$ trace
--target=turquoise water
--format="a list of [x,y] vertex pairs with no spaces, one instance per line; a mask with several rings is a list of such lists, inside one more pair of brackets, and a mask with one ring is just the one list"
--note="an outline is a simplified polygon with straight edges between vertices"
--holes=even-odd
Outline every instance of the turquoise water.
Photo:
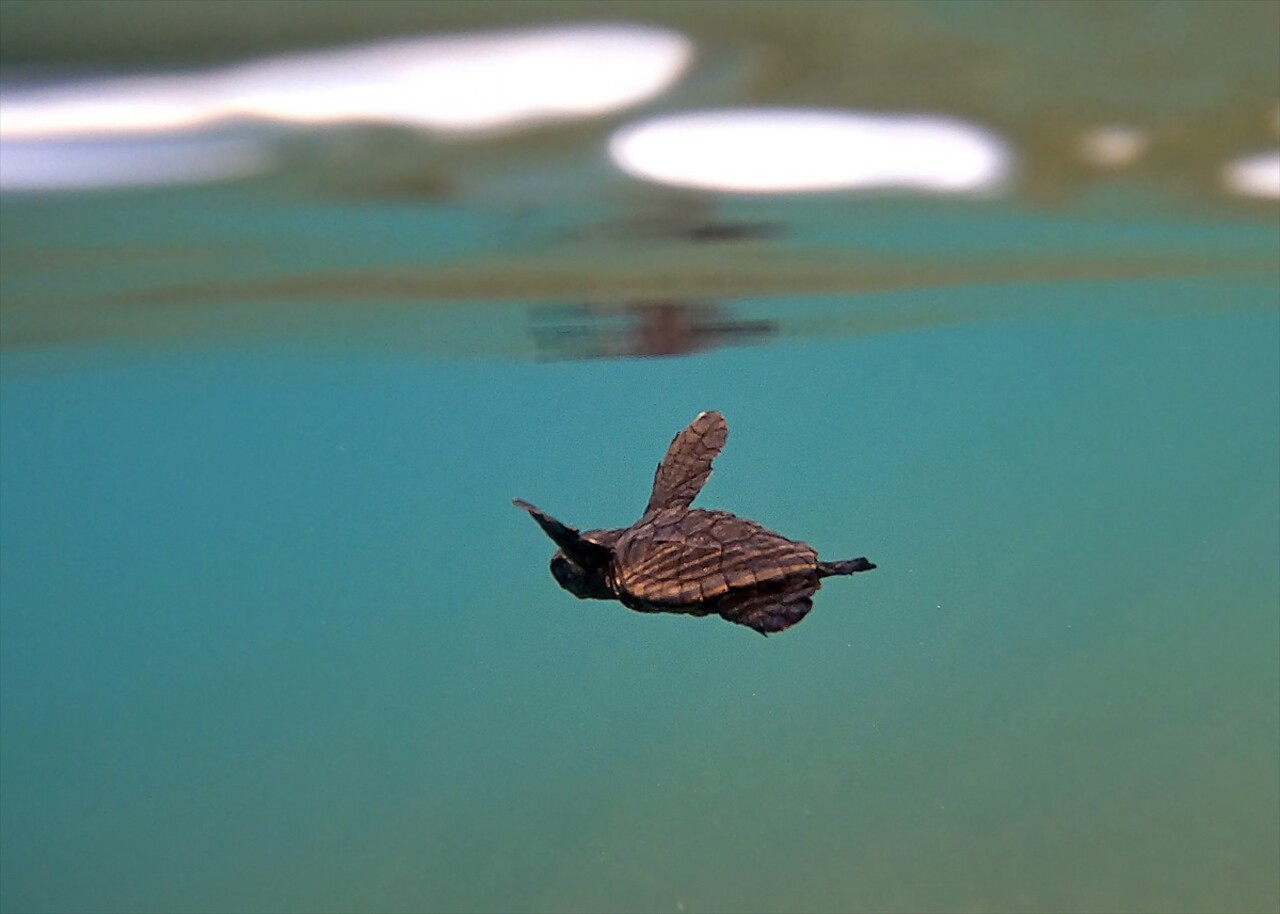
[[[1280,912],[1280,238],[1273,186],[1232,187],[1229,169],[1273,155],[1280,135],[1277,4],[747,3],[225,4],[0,4],[3,90],[61,74],[161,72],[380,38],[623,18],[676,30],[695,49],[689,71],[662,96],[602,117],[507,134],[441,138],[401,127],[233,124],[138,144],[115,164],[163,164],[173,142],[252,147],[264,171],[220,185],[69,193],[8,193],[14,161],[85,180],[60,139],[5,161],[0,202],[0,912],[1142,912]],[[728,417],[730,440],[698,505],[740,512],[837,559],[868,555],[876,571],[827,581],[803,623],[770,639],[716,619],[644,614],[568,596],[547,573],[552,544],[510,500],[521,497],[582,528],[628,525],[646,504],[654,466],[676,431],[708,408]],[[711,197],[661,190],[621,176],[605,154],[612,130],[648,117],[700,108],[778,105],[960,118],[1006,143],[1012,170],[974,197],[841,193],[803,197]]]
[[[1275,275],[1224,270],[1218,275],[971,284],[861,296],[763,297],[742,306],[784,324],[774,341],[666,359],[538,361],[491,343],[502,334],[529,348],[521,303],[455,308],[441,325],[448,346],[375,346],[411,326],[430,339],[434,312],[366,305],[372,343],[304,327],[304,346],[255,325],[211,342],[149,340],[145,332],[6,349],[0,432],[1,905],[6,911],[345,910],[747,911],[752,910],[1264,910],[1278,905],[1280,725],[1280,329]],[[868,554],[876,572],[828,582],[802,625],[769,640],[717,620],[648,615],[570,598],[547,575],[548,541],[508,500],[520,496],[579,526],[625,525],[644,506],[653,466],[677,428],[710,407],[728,416],[731,438],[700,503],[750,515],[835,557]],[[1269,249],[1272,226],[1229,223],[1157,231],[1114,224],[1109,235],[1197,253]],[[53,244],[59,204],[23,203],[4,214],[30,245]],[[947,233],[902,207],[899,241],[941,245]],[[918,329],[859,333],[859,315],[896,311]],[[8,296],[39,286],[39,270],[15,255]],[[1016,234],[1018,215],[978,210],[987,232]],[[149,199],[76,203],[101,218]],[[92,265],[49,280],[91,286]]]

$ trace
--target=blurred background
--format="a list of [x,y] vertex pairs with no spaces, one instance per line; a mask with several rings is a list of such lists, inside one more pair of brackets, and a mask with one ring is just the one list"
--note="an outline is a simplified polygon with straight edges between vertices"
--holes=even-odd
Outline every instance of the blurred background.
[[[4,911],[1260,911],[1280,908],[1280,3],[1252,2],[340,2],[0,0],[0,908]],[[867,554],[876,572],[828,582],[804,624],[768,640],[716,620],[644,615],[571,599],[546,573],[551,544],[508,500],[521,496],[581,528],[626,526],[644,507],[653,468],[674,433],[704,408],[726,413],[731,438],[700,504],[749,515],[836,558]]]

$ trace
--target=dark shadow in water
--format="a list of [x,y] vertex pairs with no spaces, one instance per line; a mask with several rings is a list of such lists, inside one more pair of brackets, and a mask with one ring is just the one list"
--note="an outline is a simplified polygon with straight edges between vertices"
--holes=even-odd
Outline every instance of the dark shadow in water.
[[[430,266],[332,270],[173,282],[168,276],[135,275],[108,293],[54,292],[44,282],[8,285],[0,318],[0,343],[6,350],[107,343],[171,348],[188,344],[270,341],[310,347],[406,350],[436,356],[577,359],[690,354],[724,345],[762,343],[782,339],[847,337],[925,329],[962,323],[1046,317],[1127,316],[1091,314],[1087,301],[1035,294],[1035,287],[1080,282],[1165,280],[1196,277],[1271,282],[1280,268],[1274,256],[1137,254],[908,260],[840,249],[794,251],[762,246],[743,256],[741,245],[694,246],[687,242],[673,247],[576,250],[552,256],[492,258]],[[962,293],[965,288],[1028,284],[1028,294],[1015,305]],[[723,303],[777,299],[778,307],[745,321]],[[1238,298],[1228,305],[1209,295],[1195,304],[1196,313],[1209,315],[1241,310]],[[1133,312],[1185,313],[1188,306],[1138,298]],[[885,302],[872,295],[932,289],[939,294]],[[1251,310],[1273,310],[1273,296],[1252,298]],[[511,326],[532,304],[537,309],[519,326]],[[578,301],[590,304],[554,307],[542,303]]]
[[536,306],[530,309],[531,334],[539,360],[571,360],[628,357],[656,357],[688,354],[729,345],[760,342],[778,334],[778,323],[772,320],[735,318],[724,303],[709,301],[657,300],[620,303],[597,302],[566,306]]

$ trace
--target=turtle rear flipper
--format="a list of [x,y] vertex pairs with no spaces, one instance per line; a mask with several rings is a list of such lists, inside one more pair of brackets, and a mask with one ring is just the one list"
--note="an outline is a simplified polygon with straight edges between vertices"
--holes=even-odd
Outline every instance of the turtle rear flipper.
[[817,566],[817,573],[819,577],[824,577],[840,575],[846,575],[875,569],[877,566],[864,557],[860,557],[851,560],[828,562],[819,562]]
[[652,492],[644,513],[675,508],[688,508],[707,481],[712,471],[712,463],[722,450],[727,438],[727,423],[719,411],[702,412],[683,430],[675,436],[665,456],[656,470]]
[[782,631],[802,620],[812,607],[812,596],[818,587],[816,581],[805,581],[788,590],[770,593],[756,593],[739,596],[730,593],[721,603],[718,608],[719,615],[727,621],[749,627],[765,635]]

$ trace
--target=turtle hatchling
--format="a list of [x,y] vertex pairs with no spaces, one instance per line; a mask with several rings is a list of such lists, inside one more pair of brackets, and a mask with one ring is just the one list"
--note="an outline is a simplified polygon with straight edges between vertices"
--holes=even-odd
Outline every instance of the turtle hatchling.
[[812,598],[823,578],[871,570],[877,567],[864,557],[832,562],[820,561],[814,549],[728,512],[689,507],[712,473],[712,462],[725,445],[728,429],[724,416],[715,411],[702,413],[675,437],[656,471],[652,492],[643,515],[632,525],[622,529],[579,532],[522,500],[513,503],[529,513],[559,548],[551,558],[550,571],[560,586],[581,599],[615,600],[639,612],[663,612],[702,616],[715,614],[730,622],[751,627],[764,635],[781,631],[800,621],[812,609]]

